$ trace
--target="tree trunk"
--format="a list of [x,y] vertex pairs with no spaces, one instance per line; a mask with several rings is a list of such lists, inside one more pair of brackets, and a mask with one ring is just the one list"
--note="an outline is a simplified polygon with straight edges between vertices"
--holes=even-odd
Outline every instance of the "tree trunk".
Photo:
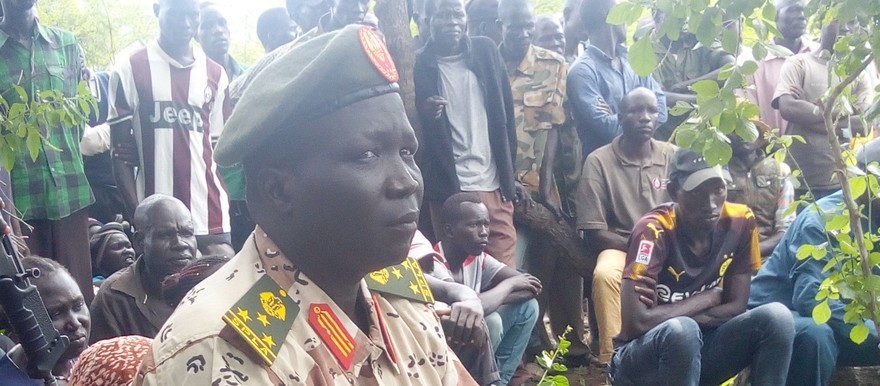
[[566,259],[588,283],[592,280],[593,270],[596,264],[595,251],[590,251],[585,247],[582,239],[578,236],[573,227],[564,221],[559,221],[552,212],[542,205],[536,203],[534,207],[525,211],[517,207],[514,219],[516,227],[523,226],[536,233],[533,237],[549,239],[550,243],[561,258]]
[[374,11],[379,21],[379,27],[385,37],[386,44],[398,70],[401,94],[410,123],[415,131],[417,137],[421,142],[422,134],[415,103],[415,91],[413,77],[413,71],[415,59],[414,43],[410,26],[410,18],[407,8],[407,0],[377,0]]

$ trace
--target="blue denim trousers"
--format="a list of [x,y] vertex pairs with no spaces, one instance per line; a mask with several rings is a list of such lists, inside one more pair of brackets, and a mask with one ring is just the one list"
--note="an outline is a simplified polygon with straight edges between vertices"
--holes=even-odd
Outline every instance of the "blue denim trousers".
[[717,385],[732,377],[747,366],[751,366],[751,384],[757,386],[773,386],[785,384],[792,352],[792,344],[794,337],[794,324],[789,310],[781,304],[771,303],[745,312],[712,329],[702,330],[694,320],[688,317],[676,317],[659,324],[637,339],[628,342],[617,348],[610,364],[609,371],[615,385],[664,385],[679,386],[702,385]]
[[873,325],[869,323],[870,333],[865,341],[860,344],[853,343],[849,336],[849,331],[853,326],[834,321],[819,325],[810,317],[806,317],[792,311],[795,325],[795,334],[791,365],[789,371],[787,385],[794,386],[821,386],[828,385],[831,377],[837,366],[873,366],[880,365],[880,350],[878,346],[880,340]]
[[485,316],[489,331],[490,340],[494,349],[496,362],[500,376],[500,384],[505,385],[509,383],[517,368],[528,345],[532,330],[537,320],[538,314],[538,303],[534,298],[525,302],[504,304],[494,312]]

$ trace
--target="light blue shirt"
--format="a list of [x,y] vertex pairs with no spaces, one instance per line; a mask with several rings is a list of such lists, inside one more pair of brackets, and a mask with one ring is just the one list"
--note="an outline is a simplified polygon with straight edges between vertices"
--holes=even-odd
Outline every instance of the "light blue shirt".
[[[612,59],[599,49],[592,45],[588,45],[581,57],[572,64],[567,79],[567,95],[571,105],[583,148],[583,157],[586,158],[592,151],[610,143],[612,139],[621,133],[617,117],[620,102],[627,93],[638,87],[644,87],[653,91],[657,96],[659,112],[658,124],[667,121],[666,97],[661,87],[651,75],[644,77],[638,76],[627,61],[625,48],[621,45],[617,50],[620,61],[620,70],[615,69],[612,64]],[[614,113],[609,114],[596,108],[600,99],[604,100]]]

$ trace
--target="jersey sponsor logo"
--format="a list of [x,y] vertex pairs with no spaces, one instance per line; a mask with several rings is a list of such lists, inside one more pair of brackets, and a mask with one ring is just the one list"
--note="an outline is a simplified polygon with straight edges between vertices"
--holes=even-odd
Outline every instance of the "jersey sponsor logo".
[[654,247],[654,243],[650,241],[646,240],[642,240],[639,244],[638,251],[635,261],[636,263],[641,264],[648,265],[650,261],[653,251]]
[[656,291],[658,298],[663,303],[674,303],[688,298],[709,289],[718,287],[722,280],[720,277],[710,283],[702,286],[698,289],[693,291],[673,292],[667,284],[658,284],[656,287]]
[[148,118],[153,128],[178,128],[201,133],[204,129],[204,121],[202,117],[202,108],[183,104],[178,102],[164,101],[155,101],[152,113]]

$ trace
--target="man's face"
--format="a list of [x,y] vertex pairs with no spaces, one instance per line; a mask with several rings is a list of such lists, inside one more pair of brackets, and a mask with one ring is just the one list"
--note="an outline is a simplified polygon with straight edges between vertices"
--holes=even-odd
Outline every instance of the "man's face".
[[[464,6],[461,0],[427,0],[428,3],[432,3],[436,7],[429,16],[430,34],[432,40],[443,46],[452,46],[457,45],[465,32],[466,28],[467,17]],[[426,4],[426,8],[430,8],[432,4]]]
[[334,0],[331,10],[331,14],[334,21],[339,25],[345,25],[361,23],[365,17],[368,7],[368,2],[365,0]]
[[34,7],[36,3],[36,0],[2,0],[0,3],[2,3],[3,8],[7,13],[20,12],[28,10]]
[[292,41],[296,38],[296,25],[292,20],[288,20],[284,27],[271,32],[268,34],[270,46],[275,47],[279,47]]
[[199,6],[197,0],[159,0],[154,9],[159,22],[160,32],[162,39],[168,42],[180,44],[188,44],[195,35],[197,29],[199,24]]
[[106,274],[111,274],[131,265],[134,261],[135,257],[135,253],[131,243],[125,235],[121,233],[115,233],[110,236],[102,258],[101,261],[101,267],[97,267]]
[[504,8],[500,10],[502,33],[502,37],[504,46],[516,52],[525,52],[531,42],[535,29],[535,18],[534,13],[528,6],[520,6],[514,2],[509,2]]
[[60,359],[69,360],[78,357],[88,346],[90,330],[90,314],[80,290],[76,283],[68,273],[59,271],[55,271],[44,275],[34,280],[36,286],[56,330],[69,338],[70,344]]
[[315,121],[301,139],[309,146],[299,148],[301,160],[279,171],[292,192],[289,197],[292,214],[289,228],[297,244],[309,251],[322,251],[327,267],[359,275],[400,263],[407,255],[411,240],[416,230],[423,189],[421,173],[414,160],[418,142],[406,116],[402,100],[398,94],[390,93],[357,102]]
[[197,246],[191,215],[185,206],[181,202],[169,200],[155,203],[149,214],[150,226],[144,231],[143,240],[143,256],[148,273],[157,279],[161,280],[167,276],[177,272],[195,258]]
[[207,7],[202,9],[198,31],[198,39],[205,52],[211,57],[219,58],[227,54],[229,47],[229,29],[227,24],[227,20],[217,7]]
[[301,27],[302,32],[306,32],[317,26],[320,18],[329,11],[330,7],[328,2],[322,1],[313,4],[309,4],[305,1],[295,2],[288,1],[288,12],[290,13],[290,17]]
[[791,0],[778,10],[776,18],[777,27],[782,36],[788,39],[793,39],[801,37],[805,33],[807,20],[804,14],[804,6],[799,2]]
[[652,138],[658,123],[659,112],[656,97],[648,93],[636,93],[627,96],[627,103],[623,103],[619,118],[622,130],[622,134],[625,138],[639,142],[649,141]]
[[487,208],[483,203],[462,202],[458,211],[458,217],[455,222],[447,225],[447,237],[445,241],[455,245],[471,255],[480,255],[488,244],[489,228],[490,221]]
[[560,23],[554,20],[547,20],[547,21],[540,23],[535,32],[532,43],[536,46],[550,50],[563,56],[566,42],[565,35],[562,27]]
[[699,185],[691,191],[685,191],[678,186],[674,199],[678,206],[679,210],[678,214],[683,224],[686,224],[693,229],[710,229],[714,228],[720,216],[723,205],[727,197],[727,191],[726,184],[722,178],[712,178]]

